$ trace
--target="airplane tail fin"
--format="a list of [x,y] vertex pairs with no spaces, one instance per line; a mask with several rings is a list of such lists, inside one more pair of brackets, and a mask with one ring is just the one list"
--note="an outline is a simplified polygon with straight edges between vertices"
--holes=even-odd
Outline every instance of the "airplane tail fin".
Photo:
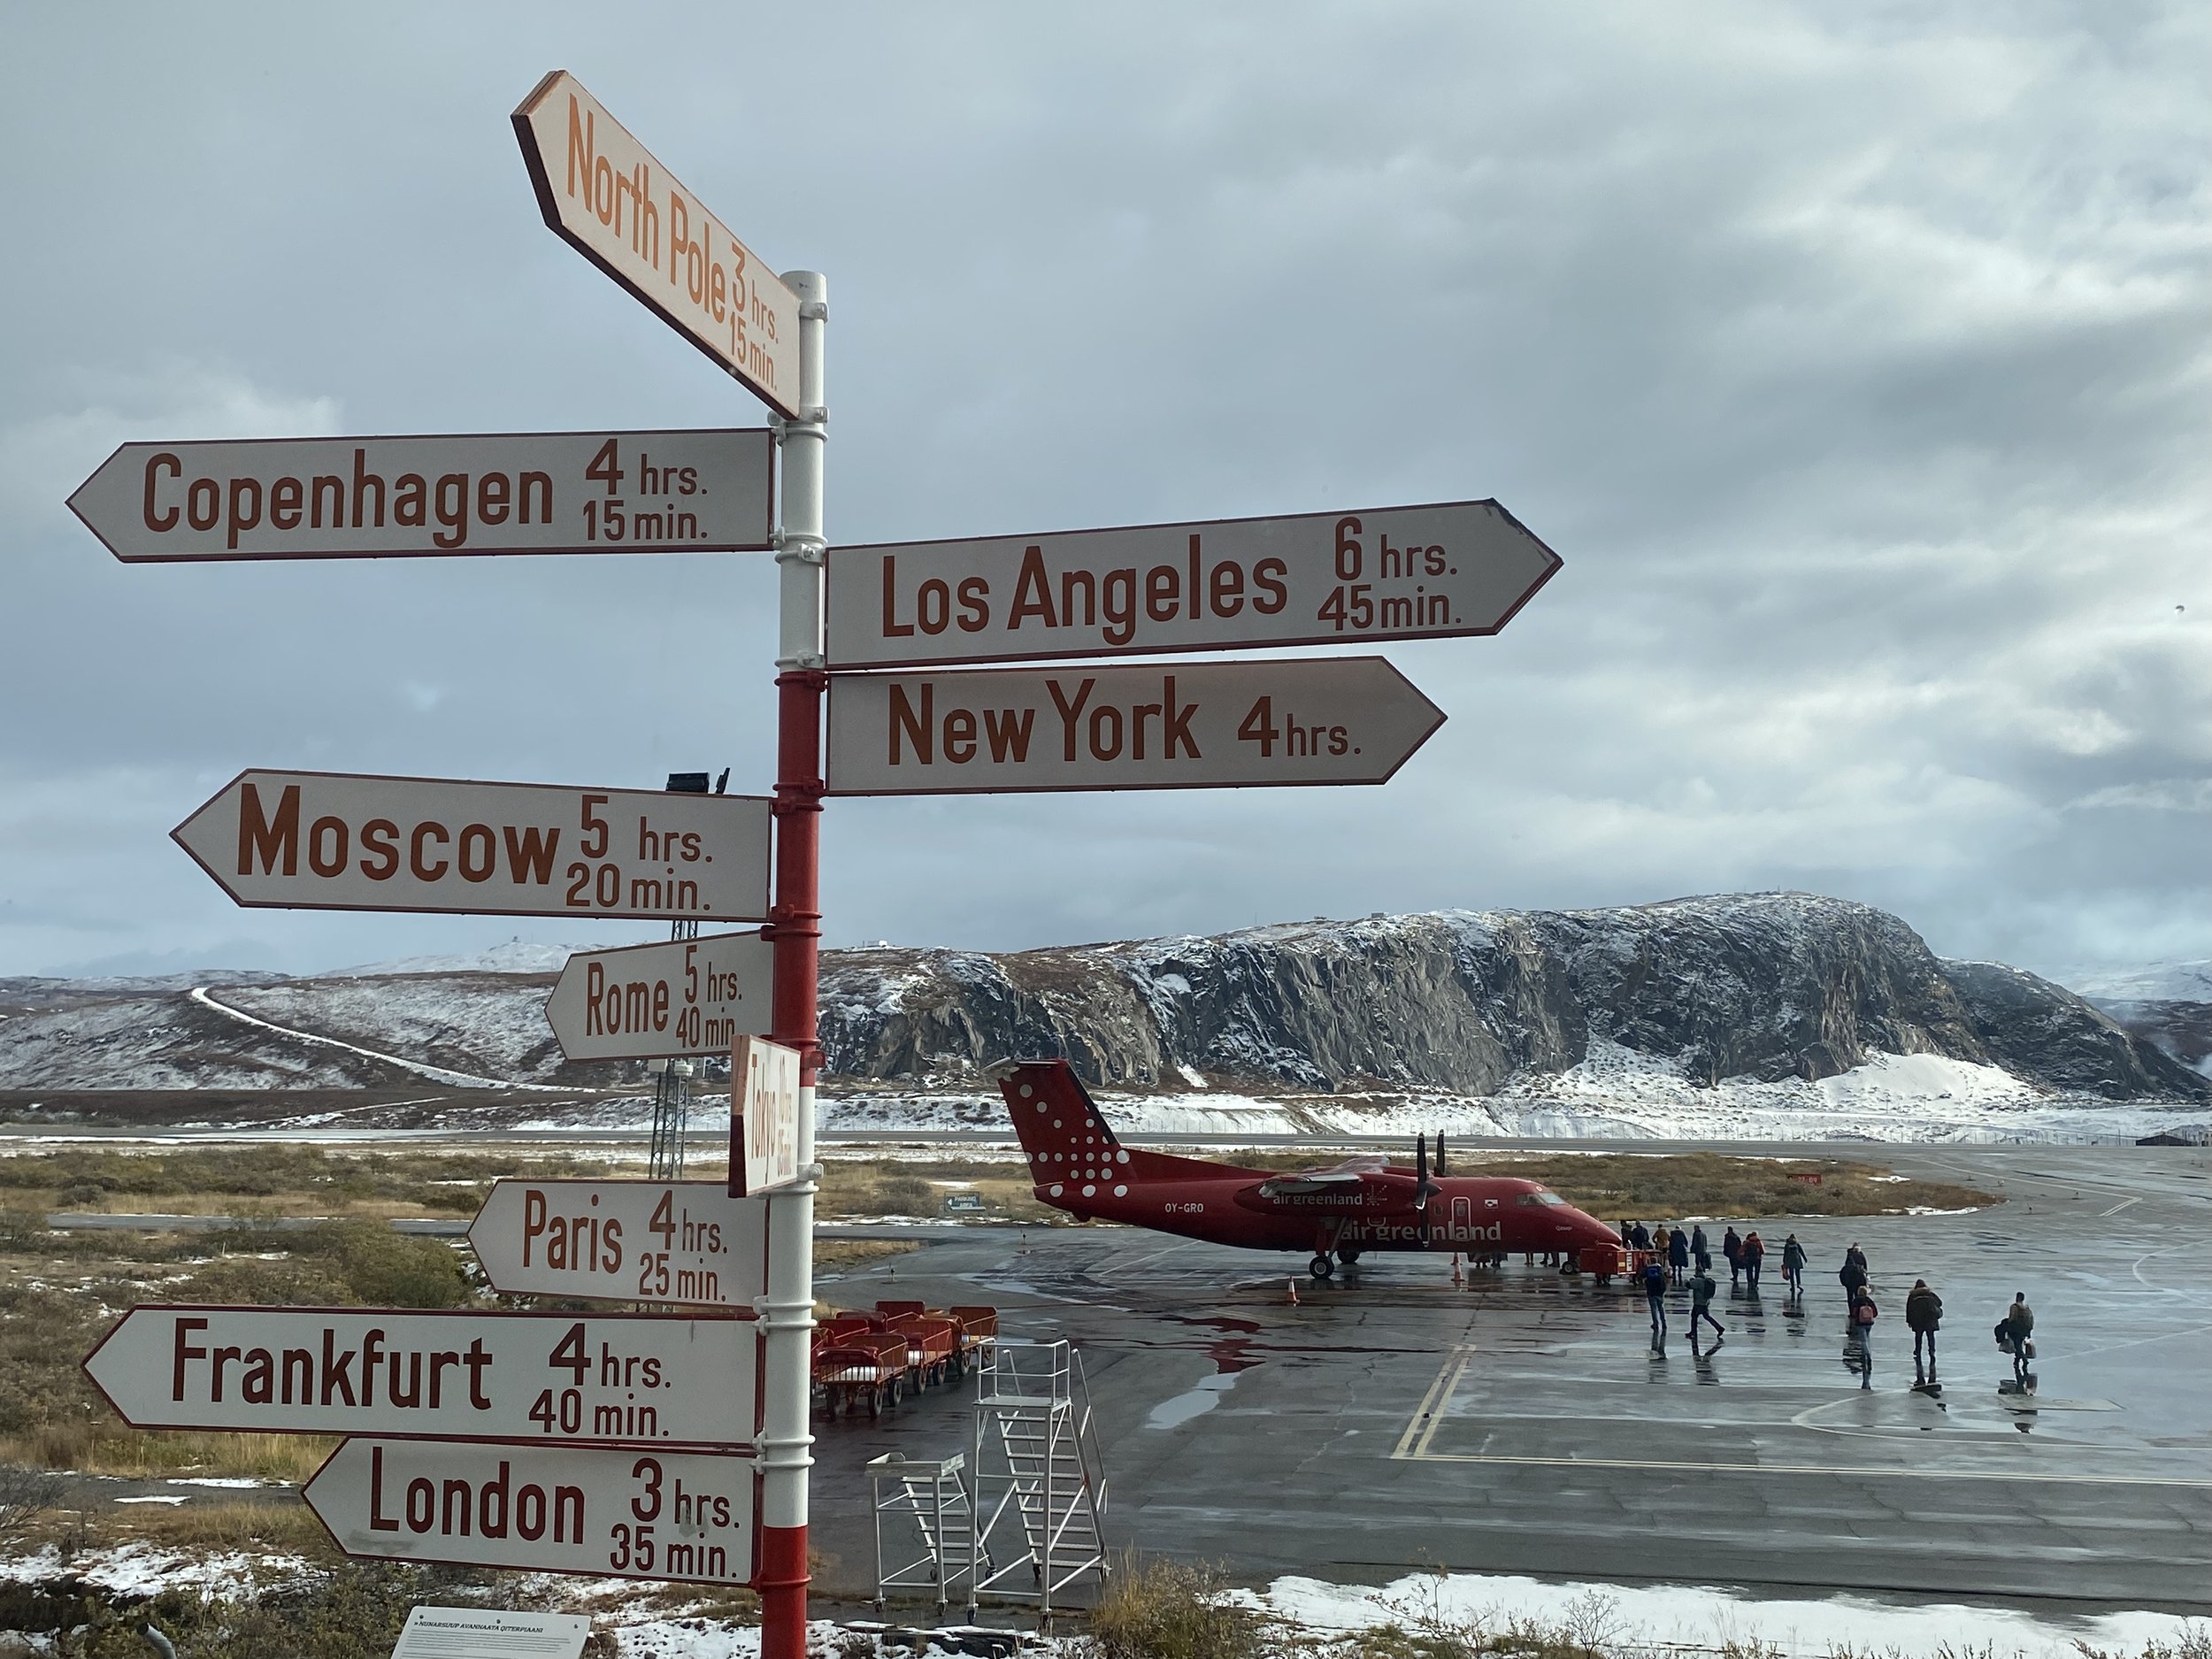
[[1221,1166],[1123,1147],[1067,1062],[1062,1058],[1016,1061],[997,1071],[997,1079],[1018,1140],[1036,1180],[1145,1180],[1199,1178],[1235,1173]]

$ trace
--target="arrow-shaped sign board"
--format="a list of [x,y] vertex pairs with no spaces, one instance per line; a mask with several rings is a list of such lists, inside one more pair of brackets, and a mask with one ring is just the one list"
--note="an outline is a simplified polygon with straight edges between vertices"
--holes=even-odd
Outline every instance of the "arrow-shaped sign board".
[[246,771],[173,832],[173,836],[241,906],[655,919],[765,920],[772,803],[754,797],[357,775]]
[[772,546],[772,440],[764,429],[295,439],[122,445],[70,498],[69,506],[116,557],[127,563],[758,549]]
[[567,1060],[654,1059],[727,1053],[740,1036],[764,1034],[771,1027],[772,946],[759,933],[745,933],[572,954],[545,1007],[546,1017]]
[[131,1309],[84,1361],[84,1371],[124,1419],[138,1427],[442,1438],[718,1445],[751,1441],[757,1348],[752,1321],[640,1315],[296,1309],[156,1305]]
[[802,1174],[799,1155],[803,1058],[800,1051],[781,1044],[746,1037],[735,1043],[732,1063],[733,1110],[735,1117],[733,1153],[741,1168],[746,1193],[763,1194],[797,1183]]
[[940,673],[832,675],[829,686],[828,783],[830,795],[933,794],[1385,782],[1446,717],[1382,657],[1325,657],[1278,661],[1181,664],[1077,669],[1001,669]]
[[749,1310],[765,1290],[766,1204],[763,1199],[731,1197],[724,1183],[509,1179],[496,1181],[469,1230],[469,1240],[492,1286],[504,1294],[633,1300]]
[[1560,566],[1560,559],[1494,500],[1314,514],[831,549],[827,563],[826,652],[830,667],[846,669],[1381,641],[1400,639],[1496,634]]
[[799,298],[565,70],[546,75],[511,118],[546,225],[764,401],[787,416],[799,418]]
[[348,1439],[303,1488],[304,1499],[345,1554],[357,1557],[741,1586],[752,1578],[756,1465],[751,1457],[627,1448],[549,1447]]

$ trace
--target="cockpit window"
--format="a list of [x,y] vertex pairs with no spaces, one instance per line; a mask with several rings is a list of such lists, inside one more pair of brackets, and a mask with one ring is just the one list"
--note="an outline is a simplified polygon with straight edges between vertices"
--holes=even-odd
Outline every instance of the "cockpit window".
[[1555,1194],[1548,1190],[1540,1190],[1536,1192],[1517,1194],[1516,1201],[1517,1205],[1525,1207],[1559,1205],[1565,1202]]

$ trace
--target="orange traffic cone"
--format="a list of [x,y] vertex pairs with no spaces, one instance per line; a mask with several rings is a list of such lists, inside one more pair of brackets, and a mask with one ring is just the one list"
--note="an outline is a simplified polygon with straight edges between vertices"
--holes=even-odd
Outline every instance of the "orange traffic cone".
[[1294,1306],[1299,1305],[1299,1299],[1296,1287],[1296,1282],[1294,1277],[1286,1281],[1289,1304]]

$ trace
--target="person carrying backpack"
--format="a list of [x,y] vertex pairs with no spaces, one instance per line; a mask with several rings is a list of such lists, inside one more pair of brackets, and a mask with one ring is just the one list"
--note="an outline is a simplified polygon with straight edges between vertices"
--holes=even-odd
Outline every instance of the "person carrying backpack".
[[1732,1225],[1725,1231],[1723,1242],[1723,1254],[1730,1266],[1732,1276],[1732,1286],[1739,1282],[1741,1270],[1741,1239]]
[[1646,1261],[1642,1271],[1643,1285],[1650,1317],[1654,1349],[1661,1349],[1668,1329],[1664,1299],[1668,1286],[1667,1271],[1654,1256]]
[[1760,1275],[1764,1252],[1764,1246],[1755,1230],[1747,1234],[1742,1242],[1740,1255],[1749,1289],[1755,1294],[1758,1289]]
[[[1914,1333],[1916,1374],[1916,1380],[1933,1381],[1936,1369],[1936,1337],[1942,1312],[1941,1300],[1922,1279],[1916,1279],[1905,1302],[1905,1316],[1908,1326]],[[1923,1371],[1922,1356],[1924,1343],[1926,1355],[1925,1368]]]
[[1870,1388],[1871,1361],[1870,1333],[1879,1311],[1867,1287],[1863,1285],[1852,1289],[1847,1315],[1848,1340],[1857,1343],[1863,1388]]
[[1782,1254],[1784,1273],[1788,1293],[1793,1297],[1801,1297],[1803,1291],[1803,1273],[1807,1262],[1807,1252],[1793,1232],[1786,1236]]
[[1725,1329],[1710,1312],[1710,1304],[1717,1288],[1706,1264],[1701,1263],[1689,1280],[1693,1302],[1693,1318],[1690,1329],[1694,1354],[1695,1350],[1700,1322],[1710,1324],[1716,1333],[1712,1348],[1717,1349],[1724,1339]]
[[2029,1375],[2029,1363],[2034,1356],[2032,1337],[2034,1326],[2034,1315],[2025,1301],[2024,1292],[2016,1292],[2014,1302],[1997,1325],[2000,1346],[2009,1349],[2013,1356],[2016,1384],[2025,1385]]

